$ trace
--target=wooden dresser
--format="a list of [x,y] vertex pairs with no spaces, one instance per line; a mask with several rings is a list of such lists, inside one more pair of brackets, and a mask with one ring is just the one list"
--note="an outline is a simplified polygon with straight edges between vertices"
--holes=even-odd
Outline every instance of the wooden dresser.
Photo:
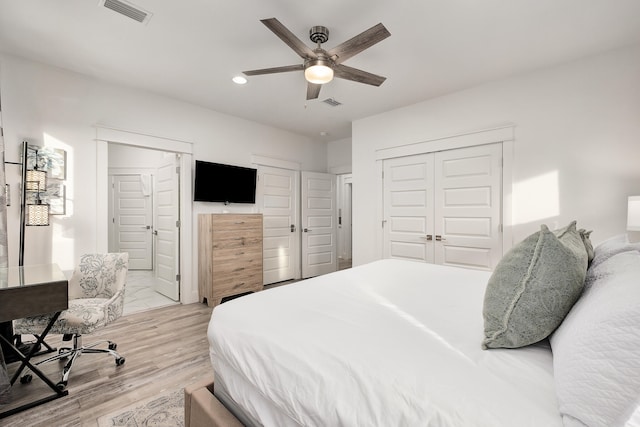
[[221,303],[222,298],[252,291],[259,291],[263,289],[263,221],[262,214],[200,214],[198,220],[198,282],[199,298],[201,302],[206,302],[211,308]]

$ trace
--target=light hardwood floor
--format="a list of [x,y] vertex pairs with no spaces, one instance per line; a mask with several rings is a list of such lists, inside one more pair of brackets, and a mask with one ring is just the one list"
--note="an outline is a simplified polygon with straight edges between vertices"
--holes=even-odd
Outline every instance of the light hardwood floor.
[[[27,426],[96,426],[98,418],[138,401],[161,394],[165,391],[181,388],[212,372],[209,356],[206,332],[212,309],[203,304],[176,305],[124,316],[98,333],[82,337],[86,344],[102,339],[110,339],[118,344],[118,350],[126,359],[126,363],[117,368],[111,356],[86,354],[75,362],[68,384],[69,395],[1,420],[0,425],[8,427]],[[35,376],[31,384],[15,384],[12,390],[15,401],[20,401],[28,392],[30,397],[40,392],[49,392],[43,382]],[[61,365],[56,361],[41,366],[56,383]],[[61,336],[54,335],[46,340],[51,346],[61,346]],[[17,367],[15,363],[9,366],[10,375]],[[0,406],[0,411],[7,409]]]

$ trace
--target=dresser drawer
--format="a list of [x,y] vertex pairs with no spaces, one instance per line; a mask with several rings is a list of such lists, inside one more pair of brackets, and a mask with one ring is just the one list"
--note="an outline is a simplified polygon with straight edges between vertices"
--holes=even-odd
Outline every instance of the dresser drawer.
[[214,231],[223,230],[251,230],[262,229],[262,214],[243,214],[239,215],[233,214],[220,214],[218,215],[212,215],[212,223]]
[[220,247],[214,247],[212,254],[216,269],[225,269],[230,267],[234,264],[253,263],[262,262],[263,256],[262,244],[259,241],[258,243],[250,246],[228,247],[230,246]]
[[219,296],[226,296],[248,291],[258,291],[262,289],[263,275],[261,266],[258,268],[246,267],[235,273],[227,272],[220,274],[214,274],[213,281],[213,293],[214,299]]
[[261,229],[260,232],[256,231],[251,232],[241,231],[232,232],[234,231],[214,232],[213,235],[214,235],[212,247],[214,251],[218,249],[235,249],[245,247],[258,246],[262,247]]
[[255,264],[251,264],[237,265],[233,268],[223,270],[213,271],[213,283],[214,287],[227,281],[232,280],[248,280],[258,274],[262,277],[262,265],[260,262]]

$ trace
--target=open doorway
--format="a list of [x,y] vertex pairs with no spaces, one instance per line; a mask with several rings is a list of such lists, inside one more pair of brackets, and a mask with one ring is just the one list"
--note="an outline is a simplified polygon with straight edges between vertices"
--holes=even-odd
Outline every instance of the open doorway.
[[338,220],[338,231],[337,235],[338,245],[338,269],[344,269],[352,267],[352,174],[337,174],[337,198]]
[[180,184],[179,169],[180,155],[176,153],[112,143],[108,143],[108,179],[110,189],[108,207],[108,242],[109,252],[129,252],[129,270],[124,310],[125,314],[178,303],[180,299],[179,246]]

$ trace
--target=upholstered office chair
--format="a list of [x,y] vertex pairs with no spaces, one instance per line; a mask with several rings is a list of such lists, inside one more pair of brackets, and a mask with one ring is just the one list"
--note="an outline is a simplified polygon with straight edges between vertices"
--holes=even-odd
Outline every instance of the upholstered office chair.
[[[99,341],[86,346],[82,344],[82,335],[90,333],[111,323],[122,315],[126,280],[128,268],[128,253],[108,253],[106,254],[88,254],[81,256],[80,262],[69,281],[69,308],[62,312],[50,331],[51,334],[64,334],[63,341],[73,340],[73,348],[61,347],[56,355],[38,362],[40,364],[55,360],[68,359],[63,369],[61,381],[56,384],[60,390],[66,387],[71,368],[76,358],[85,353],[107,353],[113,355],[117,366],[122,365],[126,359],[115,351],[118,344],[110,341]],[[19,334],[39,334],[50,321],[50,314],[14,320],[14,333]],[[27,373],[20,381],[27,382],[31,379]],[[103,343],[107,343],[107,349],[95,348]]]

